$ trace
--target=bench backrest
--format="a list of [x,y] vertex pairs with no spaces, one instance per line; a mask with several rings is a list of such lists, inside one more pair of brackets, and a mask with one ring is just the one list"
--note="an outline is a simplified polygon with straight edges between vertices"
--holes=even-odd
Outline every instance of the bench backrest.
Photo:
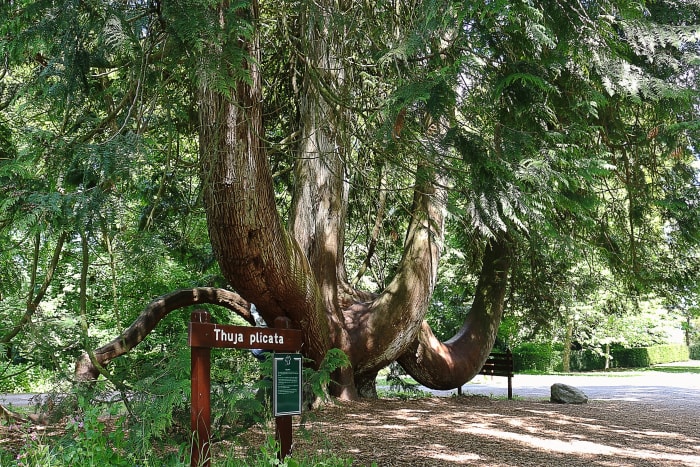
[[511,352],[507,352],[503,353],[491,353],[480,371],[480,374],[487,375],[513,377],[514,375],[514,370],[513,357]]

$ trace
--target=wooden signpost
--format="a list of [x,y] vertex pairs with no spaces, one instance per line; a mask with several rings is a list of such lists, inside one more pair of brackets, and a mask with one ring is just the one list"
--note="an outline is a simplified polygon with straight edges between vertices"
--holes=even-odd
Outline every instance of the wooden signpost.
[[189,325],[188,342],[191,349],[191,428],[193,436],[191,466],[210,466],[211,411],[210,398],[210,360],[211,348],[263,349],[275,352],[287,352],[282,354],[273,353],[273,405],[276,424],[276,437],[280,445],[280,459],[291,453],[292,439],[292,415],[301,413],[301,383],[302,359],[300,354],[288,352],[300,352],[302,344],[302,334],[300,330],[290,329],[290,320],[286,318],[276,318],[273,328],[262,328],[216,324],[210,322],[210,314],[202,309],[192,313]]

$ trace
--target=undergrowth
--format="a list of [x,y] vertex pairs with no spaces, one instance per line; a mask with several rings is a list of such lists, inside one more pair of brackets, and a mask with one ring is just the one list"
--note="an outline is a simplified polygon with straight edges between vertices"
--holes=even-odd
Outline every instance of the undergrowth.
[[[61,431],[37,430],[33,424],[4,427],[22,434],[10,450],[0,451],[0,466],[53,466],[57,467],[128,466],[189,466],[191,449],[189,352],[186,347],[181,353],[151,362],[149,368],[139,370],[142,377],[128,387],[124,382],[116,386],[104,381],[88,389],[82,388],[66,396],[51,399],[52,411],[60,419],[54,426],[62,427]],[[282,460],[278,459],[279,448],[272,431],[269,393],[271,365],[258,363],[243,352],[235,358],[212,356],[212,466],[278,466],[282,467],[315,466],[342,467],[352,465],[352,460],[325,453],[304,457],[290,456]],[[308,400],[327,397],[326,389],[334,370],[347,364],[347,357],[340,351],[334,350],[329,353],[318,371],[304,369],[305,390],[309,395]],[[261,447],[247,450],[245,454],[233,454],[233,449],[217,452],[218,441],[236,442],[239,433],[255,425],[264,431],[266,440]],[[126,381],[135,374],[125,365],[112,375],[112,381]],[[301,424],[308,420],[304,413]]]

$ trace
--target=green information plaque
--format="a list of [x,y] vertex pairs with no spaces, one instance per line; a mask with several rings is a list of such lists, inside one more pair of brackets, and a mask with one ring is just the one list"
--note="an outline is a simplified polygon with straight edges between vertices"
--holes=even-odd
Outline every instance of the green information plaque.
[[274,416],[293,415],[297,415],[301,414],[302,402],[302,355],[299,353],[273,353],[273,406]]

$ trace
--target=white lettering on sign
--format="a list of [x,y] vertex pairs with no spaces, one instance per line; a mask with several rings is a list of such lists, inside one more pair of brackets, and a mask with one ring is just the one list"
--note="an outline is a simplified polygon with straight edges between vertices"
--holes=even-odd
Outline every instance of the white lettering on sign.
[[223,342],[230,342],[235,345],[241,343],[243,340],[243,334],[241,333],[227,332],[221,329],[218,328],[214,329],[215,335],[215,340]]
[[284,336],[280,335],[276,333],[272,334],[267,334],[259,332],[250,335],[249,345],[253,346],[255,344],[284,344]]

